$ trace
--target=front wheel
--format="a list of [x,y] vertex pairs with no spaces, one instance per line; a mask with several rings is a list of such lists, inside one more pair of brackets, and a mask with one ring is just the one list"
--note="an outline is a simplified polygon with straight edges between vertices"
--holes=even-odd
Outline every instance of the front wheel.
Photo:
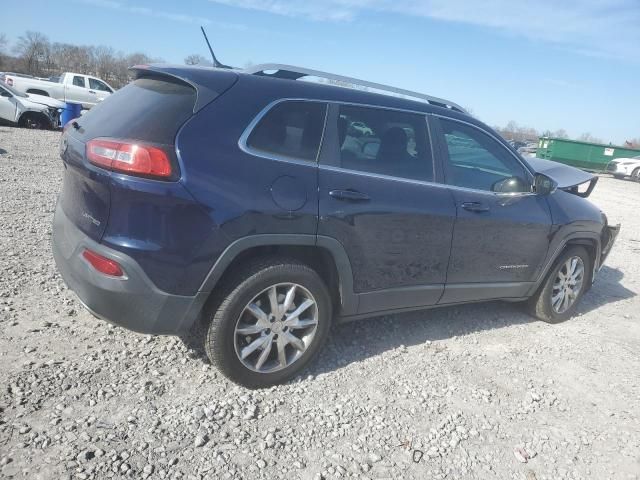
[[631,175],[631,179],[636,182],[640,182],[640,167],[634,170]]
[[210,360],[223,374],[233,381],[250,388],[267,387],[290,379],[311,362],[326,340],[330,327],[332,315],[331,300],[326,286],[318,274],[308,266],[291,259],[263,259],[247,265],[225,283],[221,290],[220,301],[213,304],[210,323],[205,342],[205,349]]
[[586,248],[575,246],[565,250],[560,256],[537,293],[529,300],[528,304],[530,313],[539,319],[549,323],[558,323],[566,320],[572,316],[576,310],[578,302],[586,290],[591,277],[591,260]]

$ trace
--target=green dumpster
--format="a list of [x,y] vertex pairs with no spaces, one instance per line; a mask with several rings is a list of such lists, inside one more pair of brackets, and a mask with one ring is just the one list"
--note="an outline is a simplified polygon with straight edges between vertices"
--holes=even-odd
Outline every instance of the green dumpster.
[[546,159],[592,171],[605,171],[608,163],[615,158],[632,157],[640,155],[640,150],[620,147],[619,146],[585,142],[560,138],[550,137],[540,137],[536,153],[536,157]]

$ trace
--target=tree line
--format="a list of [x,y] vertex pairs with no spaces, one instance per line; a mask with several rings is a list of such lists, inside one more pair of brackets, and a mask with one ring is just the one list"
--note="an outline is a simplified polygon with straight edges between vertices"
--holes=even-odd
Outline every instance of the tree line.
[[153,58],[141,52],[124,53],[107,46],[84,46],[50,41],[46,36],[39,32],[28,31],[17,39],[14,45],[10,45],[5,35],[0,34],[0,70],[28,74],[37,77],[50,77],[68,71],[96,76],[106,81],[115,88],[119,88],[125,85],[129,80],[128,68],[133,65],[154,62],[161,62],[161,59]]
[[[508,122],[506,126],[502,127],[498,126],[493,127],[504,139],[524,142],[535,142],[541,137],[551,137],[565,139],[571,139],[565,129],[559,129],[554,131],[548,130],[540,131],[532,127],[522,126],[513,120]],[[608,144],[609,142],[588,132],[586,132],[572,139],[592,143]],[[626,141],[622,146],[629,148],[640,148],[640,136]]]
[[[28,74],[38,77],[50,77],[68,71],[92,75],[103,79],[115,88],[120,88],[130,81],[128,68],[133,65],[164,61],[159,58],[153,58],[142,52],[124,53],[107,46],[84,46],[50,41],[46,36],[39,32],[28,31],[17,39],[14,45],[10,45],[6,35],[0,33],[0,71],[9,71]],[[509,121],[505,127],[496,126],[493,128],[506,139],[527,142],[536,142],[540,136],[549,136],[559,138],[570,138],[565,129],[540,131],[532,127],[518,125],[515,121]],[[199,54],[192,54],[184,58],[185,65],[211,66],[211,61]],[[584,132],[576,140],[598,143],[609,143],[602,139]],[[631,148],[640,148],[640,137],[626,141],[624,146]]]

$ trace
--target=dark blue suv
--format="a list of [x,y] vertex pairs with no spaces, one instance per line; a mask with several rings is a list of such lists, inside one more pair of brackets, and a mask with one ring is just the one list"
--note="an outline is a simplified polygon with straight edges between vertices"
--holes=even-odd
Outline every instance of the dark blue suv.
[[[53,251],[59,272],[93,314],[135,331],[156,334],[179,334],[201,320],[206,323],[205,348],[210,359],[230,379],[251,387],[271,385],[292,377],[314,357],[327,337],[332,322],[389,313],[486,300],[526,301],[534,316],[553,323],[570,317],[610,250],[619,228],[609,226],[603,213],[585,199],[598,179],[587,173],[545,160],[523,159],[498,134],[451,102],[425,95],[295,67],[268,64],[248,71],[164,66],[136,66],[136,80],[66,127],[59,148],[66,172],[54,220]],[[326,77],[324,81],[300,81],[307,76]],[[345,88],[345,84],[363,84],[366,88]]]

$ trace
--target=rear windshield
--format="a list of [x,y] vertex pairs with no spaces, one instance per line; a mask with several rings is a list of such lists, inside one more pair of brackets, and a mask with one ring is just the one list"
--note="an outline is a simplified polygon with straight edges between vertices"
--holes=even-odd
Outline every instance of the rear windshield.
[[196,98],[196,92],[191,86],[171,79],[143,78],[134,81],[108,97],[83,115],[77,122],[82,127],[80,131],[85,140],[100,137],[124,138],[172,145],[178,130],[192,114]]

